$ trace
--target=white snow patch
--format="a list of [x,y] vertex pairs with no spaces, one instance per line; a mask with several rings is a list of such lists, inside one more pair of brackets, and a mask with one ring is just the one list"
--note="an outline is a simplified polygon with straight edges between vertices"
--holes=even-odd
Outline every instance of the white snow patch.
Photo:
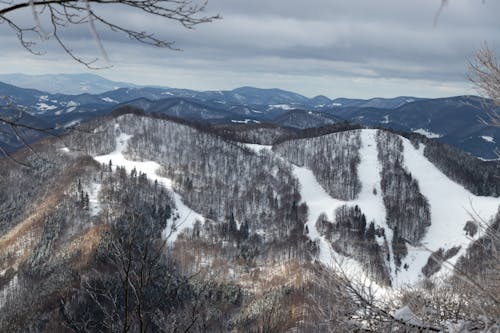
[[162,92],[161,95],[168,95],[173,96],[174,94],[168,91],[164,92]]
[[48,101],[49,97],[48,95],[43,95],[39,97],[39,100],[42,101]]
[[494,138],[491,136],[481,136],[482,139],[490,143],[495,143]]
[[80,105],[80,104],[74,101],[70,101],[65,105],[68,107],[75,107]]
[[37,103],[37,109],[41,111],[45,111],[57,109],[57,106],[51,105],[45,104],[47,103],[39,102],[41,103]]
[[268,110],[274,109],[291,110],[293,109],[293,107],[287,104],[270,104]]
[[404,306],[396,311],[394,314],[394,318],[395,318],[409,324],[414,325],[422,325],[422,321],[414,314],[408,306]]
[[[192,228],[196,221],[204,222],[204,218],[184,204],[180,195],[173,191],[172,181],[168,178],[159,176],[157,173],[161,166],[157,162],[151,161],[133,161],[126,158],[123,154],[126,150],[128,142],[132,135],[121,133],[117,138],[115,151],[109,154],[93,157],[96,161],[107,164],[111,159],[113,166],[123,166],[129,173],[135,168],[137,172],[141,172],[145,174],[147,178],[158,183],[171,191],[176,208],[177,214],[173,214],[178,216],[177,221],[174,217],[168,221],[166,229],[163,232],[163,236],[168,238],[169,242],[174,242],[182,231],[188,228]],[[118,124],[116,124],[116,130],[119,131]]]
[[382,118],[384,119],[380,122],[383,124],[388,124],[389,122],[389,115],[386,115]]
[[119,103],[119,102],[113,99],[108,97],[105,97],[100,99],[104,101],[104,102],[113,103]]
[[[464,253],[471,240],[467,237],[463,228],[468,220],[472,219],[470,215],[476,213],[481,218],[487,221],[497,213],[500,203],[500,198],[475,196],[460,185],[451,180],[445,175],[423,155],[424,145],[420,145],[420,149],[415,149],[409,140],[402,138],[404,147],[404,163],[406,168],[418,182],[421,193],[428,199],[430,206],[431,224],[422,240],[422,247],[408,247],[408,254],[403,260],[402,266],[408,263],[409,269],[402,269],[397,276],[397,281],[399,285],[416,283],[422,277],[421,268],[424,267],[430,255],[430,251],[435,251],[441,248],[447,250],[456,246],[461,246],[460,252],[448,261],[452,265]],[[449,272],[448,268],[443,267],[440,273],[445,274]],[[480,236],[476,234],[475,239]]]
[[75,126],[79,124],[83,120],[81,119],[78,119],[74,120],[65,124],[64,127],[65,128],[67,128]]
[[89,194],[89,207],[90,215],[93,216],[97,216],[101,211],[101,206],[98,197],[98,195],[102,187],[100,183],[91,183],[89,188],[86,190]]
[[439,138],[443,137],[443,135],[431,132],[425,129],[421,128],[419,129],[413,130],[414,133],[417,133],[425,136],[432,139],[433,138]]
[[342,104],[340,103],[332,103],[331,106],[338,107],[342,106]]
[[244,143],[246,144],[242,144],[246,147],[257,153],[258,153],[263,150],[272,151],[272,145],[266,145],[254,144]]
[[256,123],[260,123],[260,121],[250,119],[246,119],[242,121],[236,120],[231,120],[232,123],[240,123],[247,124],[251,122]]

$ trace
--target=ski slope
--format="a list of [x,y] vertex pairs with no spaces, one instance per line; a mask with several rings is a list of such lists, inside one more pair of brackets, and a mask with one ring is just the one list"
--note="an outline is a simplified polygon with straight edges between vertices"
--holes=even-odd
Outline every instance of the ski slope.
[[[456,246],[461,246],[460,252],[448,261],[453,265],[459,257],[464,254],[466,249],[471,242],[471,238],[467,237],[463,229],[467,221],[473,220],[473,217],[483,220],[488,221],[497,214],[500,203],[500,198],[476,196],[459,184],[450,179],[424,156],[424,146],[420,145],[419,149],[415,148],[409,140],[403,138],[404,156],[404,165],[407,169],[418,182],[422,194],[427,198],[430,205],[431,219],[431,224],[422,240],[422,247],[409,248],[408,256],[403,260],[403,264],[408,264],[409,270],[402,270],[397,276],[398,284],[413,283],[423,277],[420,270],[426,263],[431,252],[441,249],[447,250]],[[449,268],[443,268],[441,274],[445,274]],[[478,238],[481,234],[477,234],[474,239]]]
[[[339,255],[334,253],[329,243],[324,237],[320,235],[316,227],[316,223],[319,216],[323,213],[327,215],[329,221],[334,221],[335,218],[334,213],[336,209],[344,205],[353,206],[358,205],[365,215],[368,222],[374,221],[376,226],[383,227],[386,231],[386,236],[391,243],[392,239],[392,230],[386,225],[385,207],[383,203],[380,186],[380,175],[381,167],[378,161],[376,141],[376,130],[364,130],[360,132],[361,138],[360,163],[358,167],[358,174],[362,187],[357,199],[350,201],[345,201],[337,199],[331,197],[319,183],[311,170],[305,167],[292,166],[294,175],[299,181],[302,201],[306,203],[309,209],[307,225],[310,239],[319,241],[319,260],[325,265],[329,267],[337,264],[339,260]],[[361,268],[354,260],[342,258],[344,262],[352,267],[343,267],[359,274]],[[383,244],[383,239],[377,238],[378,243]],[[395,271],[393,263],[391,266],[391,272]],[[392,247],[391,250],[391,259],[392,257]]]
[[[382,166],[378,159],[377,143],[376,138],[377,130],[360,130],[361,143],[360,154],[360,163],[358,167],[358,174],[362,187],[361,192],[355,200],[349,201],[343,201],[331,197],[318,182],[312,171],[305,167],[292,166],[295,177],[299,180],[302,200],[309,206],[308,226],[310,240],[318,240],[320,252],[318,258],[324,265],[331,267],[337,261],[336,256],[327,240],[320,235],[316,227],[316,222],[321,213],[325,213],[330,221],[334,221],[334,211],[343,205],[353,206],[358,205],[368,221],[374,221],[376,225],[384,228],[386,237],[389,244],[390,258],[389,268],[394,286],[414,285],[424,277],[420,270],[425,266],[431,253],[441,248],[447,250],[456,246],[461,246],[460,252],[449,261],[452,265],[458,257],[463,254],[472,240],[466,236],[463,228],[466,222],[472,219],[471,214],[487,221],[494,217],[498,210],[500,202],[500,198],[475,196],[463,187],[450,179],[423,155],[423,146],[416,150],[407,139],[402,138],[404,147],[404,166],[418,182],[422,194],[428,199],[431,212],[431,224],[422,240],[422,246],[408,248],[408,255],[404,258],[401,268],[407,263],[408,269],[403,268],[396,270],[392,248],[393,231],[386,223],[386,211],[380,186],[381,179],[380,174]],[[440,274],[449,274],[449,269],[443,267]],[[377,238],[378,243],[382,245],[383,239]],[[476,234],[475,239],[480,236]]]
[[[161,177],[157,173],[161,166],[157,162],[151,161],[133,161],[128,159],[124,156],[129,140],[132,136],[121,132],[116,139],[116,149],[112,153],[94,157],[95,160],[101,163],[108,164],[110,160],[114,166],[120,166],[125,168],[129,174],[135,168],[138,173],[144,173],[149,180],[156,181],[171,192],[176,208],[173,213],[173,217],[168,221],[167,226],[162,235],[169,241],[173,243],[181,232],[188,228],[192,228],[197,219],[203,223],[205,219],[199,214],[184,204],[181,196],[173,191],[172,182],[169,178]],[[118,126],[115,130],[119,131]],[[177,216],[174,222],[175,214]]]

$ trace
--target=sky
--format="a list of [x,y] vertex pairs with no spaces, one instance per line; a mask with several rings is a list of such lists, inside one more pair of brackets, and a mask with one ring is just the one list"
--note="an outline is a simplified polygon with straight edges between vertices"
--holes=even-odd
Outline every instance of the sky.
[[[113,33],[98,24],[97,29],[110,62],[102,61],[98,64],[113,67],[91,72],[113,80],[143,84],[202,90],[224,90],[244,86],[287,89],[311,97],[322,94],[331,98],[341,97],[358,98],[408,96],[438,97],[476,93],[466,78],[468,61],[485,40],[498,51],[500,44],[500,0],[450,0],[434,25],[435,17],[440,7],[441,0],[209,0],[204,15],[220,14],[223,18],[212,23],[202,24],[191,30],[183,28],[178,23],[117,7],[94,8],[105,17],[137,30],[154,32],[155,36],[174,41],[181,52],[140,45],[117,33]],[[90,72],[83,66],[75,62],[51,40],[37,43],[37,47],[44,55],[33,55],[24,50],[8,25],[4,23],[0,26],[1,55],[0,74],[21,72],[28,74],[69,73]],[[100,57],[100,52],[87,26],[83,25],[64,32],[63,36],[73,50],[83,57]],[[31,24],[33,20],[30,9],[10,16],[25,25]]]

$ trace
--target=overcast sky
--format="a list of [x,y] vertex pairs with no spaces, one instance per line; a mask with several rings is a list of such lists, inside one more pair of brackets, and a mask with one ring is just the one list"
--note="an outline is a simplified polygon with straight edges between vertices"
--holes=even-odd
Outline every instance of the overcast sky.
[[[139,30],[155,31],[157,35],[176,42],[183,51],[177,52],[143,46],[129,41],[122,36],[99,29],[113,68],[95,72],[112,80],[202,90],[232,89],[239,86],[274,87],[298,92],[310,97],[321,94],[331,97],[392,97],[402,95],[425,97],[435,97],[475,93],[466,79],[467,61],[484,40],[492,43],[498,51],[500,44],[500,0],[450,0],[450,4],[442,11],[436,27],[433,22],[441,0],[209,0],[206,14],[222,14],[223,20],[199,26],[194,30],[186,30],[176,24],[113,8],[112,16]],[[24,72],[28,74],[88,72],[84,67],[74,62],[51,42],[39,45],[47,53],[42,56],[31,55],[22,48],[6,24],[0,24],[1,61],[0,73]],[[72,47],[82,55],[95,56],[100,55],[87,26],[68,34]],[[30,19],[28,11],[21,14],[20,19]]]

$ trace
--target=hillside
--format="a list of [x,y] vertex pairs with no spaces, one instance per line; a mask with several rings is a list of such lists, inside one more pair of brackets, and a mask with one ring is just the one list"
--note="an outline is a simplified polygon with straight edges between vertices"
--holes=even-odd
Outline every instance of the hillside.
[[[153,249],[168,249],[165,263],[152,260],[159,280],[143,291],[173,302],[156,314],[144,312],[149,323],[159,329],[169,323],[183,330],[192,324],[192,331],[258,331],[263,323],[273,332],[291,329],[329,331],[312,323],[329,300],[320,297],[322,270],[337,269],[339,263],[353,281],[362,276],[387,292],[434,278],[452,278],[454,271],[433,261],[433,253],[439,253],[451,262],[457,262],[483,234],[470,232],[472,213],[487,221],[494,221],[500,204],[499,163],[481,161],[418,135],[400,135],[382,130],[337,128],[320,136],[303,133],[281,133],[279,127],[268,127],[265,132],[271,142],[276,134],[289,136],[272,144],[249,144],[256,130],[234,132],[210,127],[195,127],[171,120],[132,114],[95,119],[60,140],[46,140],[35,144],[35,153],[23,150],[15,156],[33,167],[27,170],[2,159],[0,195],[0,250],[0,330],[37,332],[64,330],[62,324],[81,327],[89,315],[92,330],[108,325],[119,327],[123,308],[110,318],[95,307],[96,290],[114,285],[110,290],[119,294],[120,262],[125,239],[134,239],[132,255]],[[341,291],[336,297],[337,301],[345,300],[343,315],[337,319],[353,331],[357,324],[347,319],[362,306],[350,293]],[[148,264],[139,254],[134,272]],[[201,310],[201,315],[191,324],[188,313]],[[331,280],[330,286],[343,286],[341,280]],[[279,304],[280,311],[272,310],[272,319],[264,316]],[[313,298],[303,290],[315,291]],[[167,241],[166,248],[160,246],[162,239]]]

